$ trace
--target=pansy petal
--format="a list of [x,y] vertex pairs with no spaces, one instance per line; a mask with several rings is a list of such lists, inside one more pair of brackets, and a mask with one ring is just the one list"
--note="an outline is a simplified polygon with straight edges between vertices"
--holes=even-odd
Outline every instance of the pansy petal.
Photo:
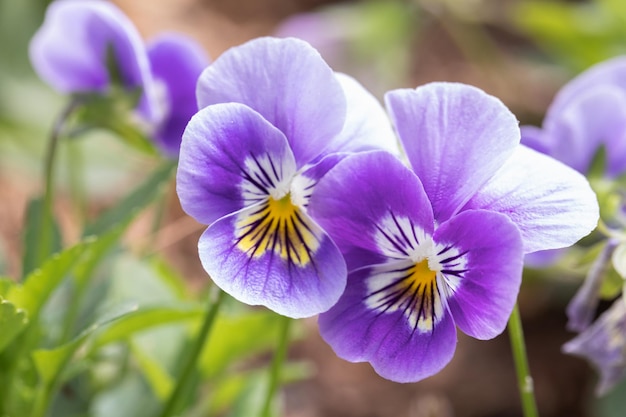
[[521,135],[521,144],[526,146],[539,152],[546,154],[551,154],[551,150],[553,146],[554,138],[550,137],[547,137],[542,129],[538,127],[529,125],[525,125],[520,127]]
[[599,215],[597,199],[586,178],[571,168],[549,157],[524,146],[519,146],[513,155],[490,181],[482,187],[463,209],[485,209],[502,213],[508,216],[520,229],[524,243],[525,253],[570,246],[589,233],[596,227]]
[[396,158],[387,152],[378,151],[351,155],[339,163],[322,178],[317,184],[308,206],[309,213],[333,239],[345,256],[350,270],[363,266],[382,262],[387,257],[392,256],[406,257],[417,235],[432,235],[434,225],[429,201],[418,178]]
[[294,318],[309,317],[327,310],[336,303],[345,287],[347,273],[345,263],[338,249],[320,227],[298,208],[291,206],[286,209],[261,203],[220,219],[211,225],[202,236],[199,243],[199,254],[204,268],[219,287],[240,301],[250,305],[263,305],[280,314]]
[[381,376],[396,382],[414,382],[435,374],[443,368],[452,358],[456,347],[456,330],[450,314],[446,310],[432,331],[421,331],[414,326],[401,310],[386,312],[370,308],[363,300],[368,296],[366,283],[377,271],[377,267],[358,269],[349,275],[346,290],[336,305],[327,312],[319,316],[320,335],[333,349],[339,357],[352,362],[368,361]]
[[570,105],[572,101],[576,100],[579,95],[584,94],[588,91],[596,89],[601,86],[607,86],[612,89],[626,92],[626,57],[621,56],[604,61],[590,68],[566,84],[558,93],[549,108],[546,114],[546,120],[559,118],[564,109]]
[[230,103],[211,106],[203,109],[192,118],[183,134],[177,176],[177,192],[184,210],[201,223],[209,224],[221,217],[263,200],[275,190],[288,191],[289,182],[295,173],[295,161],[284,135],[253,110],[241,104]]
[[596,390],[597,395],[606,395],[612,388],[626,377],[626,322],[626,299],[624,295],[614,301],[611,307],[600,316],[591,326],[564,345],[562,350],[566,353],[584,357],[596,367],[600,374],[600,380]]
[[435,231],[434,239],[438,246],[455,249],[459,253],[453,256],[440,252],[441,273],[445,278],[451,293],[448,301],[450,310],[458,327],[467,334],[478,339],[490,339],[498,335],[504,330],[517,298],[521,282],[523,263],[522,241],[518,229],[507,217],[501,214],[487,211],[478,210],[463,212],[444,223]]
[[160,35],[148,44],[148,54],[153,74],[162,89],[163,99],[161,104],[165,107],[167,116],[162,124],[156,132],[156,139],[161,149],[170,156],[176,157],[179,151],[181,139],[185,127],[191,118],[197,111],[195,96],[196,85],[199,75],[209,63],[209,59],[203,49],[191,39],[179,34],[170,33]]
[[52,2],[48,8],[44,22],[31,41],[29,48],[30,60],[35,70],[44,81],[61,93],[101,92],[108,88],[110,81],[107,64],[108,48],[112,47],[123,84],[129,88],[144,88],[144,93],[140,102],[140,109],[145,117],[151,121],[158,117],[153,94],[149,64],[143,42],[138,32],[130,20],[113,3],[97,0],[64,0]]
[[347,100],[347,116],[342,130],[333,143],[332,147],[325,152],[355,152],[367,150],[384,150],[396,155],[400,155],[399,144],[391,125],[390,121],[384,109],[377,99],[363,87],[360,83],[350,76],[340,73],[336,73],[337,78],[341,84]]
[[550,138],[552,143],[548,154],[554,157],[582,173],[586,173],[596,152],[602,145],[606,145],[608,170],[614,173],[625,169],[624,164],[616,161],[623,161],[624,157],[620,153],[623,149],[622,139],[626,130],[626,95],[622,92],[617,91],[611,86],[602,85],[580,94],[565,107],[563,107],[558,117],[546,118],[543,125],[546,138]]
[[267,120],[282,131],[288,139],[299,167],[313,160],[331,145],[331,141],[342,129],[346,115],[346,100],[341,86],[331,69],[311,46],[303,41],[295,39],[258,38],[224,52],[220,57],[200,75],[197,90],[198,104],[200,108],[216,103],[237,102],[245,104],[257,111]]
[[619,243],[617,239],[612,238],[607,240],[606,244],[602,248],[600,252],[589,268],[584,281],[566,307],[566,312],[568,319],[567,328],[572,331],[581,332],[587,329],[593,320],[600,302],[600,291],[607,274],[607,269],[611,262],[612,257]]
[[391,91],[386,94],[386,103],[397,131],[414,171],[422,182],[432,204],[435,218],[439,223],[447,220],[463,206],[480,186],[491,177],[511,154],[520,140],[520,134],[516,118],[501,101],[474,87],[453,83],[431,83],[413,90],[405,89]]

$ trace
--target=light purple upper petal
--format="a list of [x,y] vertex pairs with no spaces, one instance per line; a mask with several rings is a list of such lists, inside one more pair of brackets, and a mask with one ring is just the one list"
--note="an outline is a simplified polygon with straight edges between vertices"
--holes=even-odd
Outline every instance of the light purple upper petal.
[[294,153],[299,167],[311,162],[330,146],[343,127],[346,116],[346,100],[342,87],[331,69],[307,42],[294,39],[259,38],[228,50],[203,72],[199,79],[197,90],[198,106],[202,108],[215,103],[232,102],[243,103],[255,110],[285,134]]
[[447,309],[432,332],[420,332],[413,327],[401,311],[386,313],[370,309],[363,301],[367,294],[366,280],[376,273],[376,267],[356,270],[349,275],[345,292],[337,303],[327,312],[320,315],[318,320],[321,336],[333,349],[339,357],[352,362],[369,361],[379,375],[396,382],[414,382],[436,374],[452,359],[456,346],[456,327]]
[[[264,236],[246,233],[243,237],[237,235],[238,223],[242,221],[248,225],[247,218],[251,219],[263,204],[249,207],[220,219],[211,225],[202,236],[199,243],[199,254],[204,268],[219,287],[240,301],[250,305],[263,305],[280,314],[294,318],[310,317],[327,310],[336,303],[345,288],[347,272],[345,263],[338,249],[327,235],[304,213],[300,212],[298,222],[300,230],[296,233],[288,232],[289,227],[278,229],[269,223],[260,227],[257,231],[263,230]],[[251,237],[255,244],[240,244],[246,236]],[[298,263],[299,256],[305,257],[306,261]],[[291,257],[280,256],[290,250]],[[291,245],[289,249],[284,248],[284,244]],[[282,238],[287,233],[293,240],[288,237]]]
[[442,264],[442,274],[456,283],[453,294],[448,300],[450,310],[457,326],[465,333],[479,339],[490,339],[503,332],[516,301],[521,282],[523,263],[522,241],[516,226],[503,214],[479,210],[462,212],[440,226],[435,232],[434,239],[437,244],[446,247],[453,247],[463,255],[456,259],[451,258]]
[[181,138],[185,127],[191,118],[198,111],[195,96],[196,85],[199,76],[209,63],[208,57],[199,44],[185,36],[172,33],[159,35],[148,44],[148,53],[152,72],[157,82],[161,84],[163,99],[161,104],[166,108],[166,118],[156,132],[156,140],[163,151],[170,156],[176,157],[179,151]]
[[290,180],[295,173],[295,161],[284,135],[253,110],[244,105],[236,103],[230,103],[210,106],[201,110],[192,118],[183,135],[177,174],[177,192],[183,209],[198,221],[205,224],[210,224],[219,218],[260,201],[268,195],[271,188],[283,179]]
[[391,123],[384,109],[377,99],[363,87],[360,83],[350,76],[340,73],[335,74],[341,84],[347,100],[347,116],[342,130],[334,141],[332,146],[325,152],[355,152],[367,150],[384,150],[396,155],[400,155],[399,143],[392,128]]
[[[339,163],[318,182],[308,206],[309,213],[332,238],[344,254],[349,270],[367,265],[383,262],[388,255],[377,238],[381,234],[392,233],[379,223],[388,218],[408,218],[427,234],[432,235],[434,225],[430,204],[419,179],[394,156],[386,152],[378,151],[356,154],[348,157]],[[401,235],[389,237],[403,239]]]
[[618,174],[626,170],[623,153],[625,149],[623,142],[626,131],[626,94],[608,85],[601,85],[580,93],[569,102],[567,106],[563,106],[560,113],[546,117],[543,125],[544,139],[547,143],[548,149],[547,153],[582,173],[586,173],[595,154],[602,145],[606,146],[607,166],[609,173]]
[[431,83],[413,90],[405,89],[391,91],[386,94],[386,103],[399,136],[415,173],[421,180],[433,206],[435,219],[439,222],[445,221],[458,211],[469,199],[501,166],[514,150],[521,138],[516,118],[501,101],[474,87],[453,83]]
[[524,146],[518,146],[513,155],[496,174],[472,198],[463,209],[483,209],[500,212],[508,216],[520,229],[524,243],[525,253],[570,246],[589,233],[596,227],[599,215],[597,199],[586,178],[574,170],[556,160]]
[[559,91],[549,108],[546,115],[546,119],[559,118],[564,109],[570,105],[572,101],[577,100],[580,95],[603,86],[622,93],[626,93],[626,57],[621,56],[600,63],[592,67],[569,82]]
[[151,86],[152,81],[148,59],[141,37],[131,21],[113,3],[97,0],[60,0],[51,3],[47,10],[44,22],[31,41],[29,49],[30,59],[35,70],[42,79],[58,91],[64,93],[89,92],[103,92],[110,84],[107,63],[107,48],[113,47],[117,64],[125,86],[129,88],[143,88],[144,92],[139,105],[140,112],[149,121],[156,120],[158,116]]

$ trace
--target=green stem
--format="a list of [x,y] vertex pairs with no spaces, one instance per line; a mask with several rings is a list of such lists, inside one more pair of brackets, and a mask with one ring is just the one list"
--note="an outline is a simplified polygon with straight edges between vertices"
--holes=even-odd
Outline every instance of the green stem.
[[225,297],[224,292],[218,290],[217,298],[214,302],[209,304],[201,328],[198,333],[184,364],[180,375],[177,380],[177,384],[171,394],[159,417],[168,417],[173,416],[177,412],[181,398],[186,392],[197,367],[197,361],[207,341],[218,311],[222,302]]
[[516,371],[523,412],[524,417],[539,417],[534,394],[533,380],[530,374],[523,332],[520,314],[518,305],[516,303],[508,323],[508,329]]
[[278,346],[271,365],[269,379],[270,377],[266,398],[261,413],[261,417],[270,417],[271,415],[273,400],[281,378],[281,369],[286,357],[289,340],[289,328],[292,320],[290,318],[281,316],[281,323]]
[[44,182],[45,186],[44,193],[40,224],[40,231],[37,255],[37,264],[41,265],[45,259],[49,257],[53,251],[53,240],[52,236],[53,230],[53,217],[52,208],[54,197],[54,176],[56,158],[58,146],[64,128],[67,120],[74,111],[80,106],[81,102],[77,99],[73,99],[64,110],[56,121],[54,125],[49,139],[44,162]]

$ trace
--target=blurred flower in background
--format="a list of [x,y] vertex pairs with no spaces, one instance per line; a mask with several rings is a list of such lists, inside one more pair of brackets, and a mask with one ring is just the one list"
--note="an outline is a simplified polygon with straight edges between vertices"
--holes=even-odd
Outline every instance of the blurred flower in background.
[[137,114],[161,150],[170,157],[176,157],[184,127],[196,110],[194,97],[197,78],[209,62],[202,48],[192,40],[182,35],[172,34],[162,34],[145,45],[133,23],[113,4],[102,0],[59,0],[49,5],[43,25],[34,36],[30,45],[30,55],[33,66],[40,77],[52,87],[63,94],[108,96],[111,100],[110,107],[102,106],[93,113],[104,113],[92,116],[90,121],[117,130],[115,119],[124,116],[114,107],[122,105],[121,112],[136,109]]

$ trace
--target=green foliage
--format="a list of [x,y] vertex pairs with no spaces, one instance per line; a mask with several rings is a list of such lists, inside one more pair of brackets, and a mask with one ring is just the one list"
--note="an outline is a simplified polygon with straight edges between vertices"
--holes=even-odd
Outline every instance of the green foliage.
[[522,2],[513,10],[512,17],[515,24],[522,30],[528,34],[553,57],[555,57],[575,71],[579,72],[594,64],[606,59],[626,52],[626,45],[623,41],[626,37],[626,3],[618,0],[597,0],[589,2],[576,3],[576,2],[528,0]]
[[0,352],[20,334],[25,328],[28,322],[28,319],[25,311],[21,309],[17,309],[13,304],[8,301],[0,298]]
[[173,162],[167,161],[158,169],[142,184],[135,190],[113,207],[103,214],[95,221],[86,227],[84,232],[84,236],[97,235],[104,233],[112,227],[118,224],[126,221],[135,216],[138,212],[146,207],[160,195],[168,181],[170,180],[176,166]]
[[[41,233],[41,229],[43,226],[42,222],[43,202],[42,198],[36,198],[29,202],[26,212],[25,226],[23,236],[23,247],[24,251],[22,269],[24,277],[34,271],[39,264],[38,260],[39,256],[39,241]],[[52,254],[61,250],[61,234],[57,223],[53,220],[47,227],[51,227],[50,236],[52,236],[51,247],[46,249],[46,252]]]
[[263,310],[247,311],[243,314],[232,316],[223,315],[218,317],[212,331],[212,341],[204,350],[199,362],[200,372],[209,377],[214,377],[221,374],[243,358],[249,358],[260,353],[271,349],[278,338],[281,317],[274,313]]

